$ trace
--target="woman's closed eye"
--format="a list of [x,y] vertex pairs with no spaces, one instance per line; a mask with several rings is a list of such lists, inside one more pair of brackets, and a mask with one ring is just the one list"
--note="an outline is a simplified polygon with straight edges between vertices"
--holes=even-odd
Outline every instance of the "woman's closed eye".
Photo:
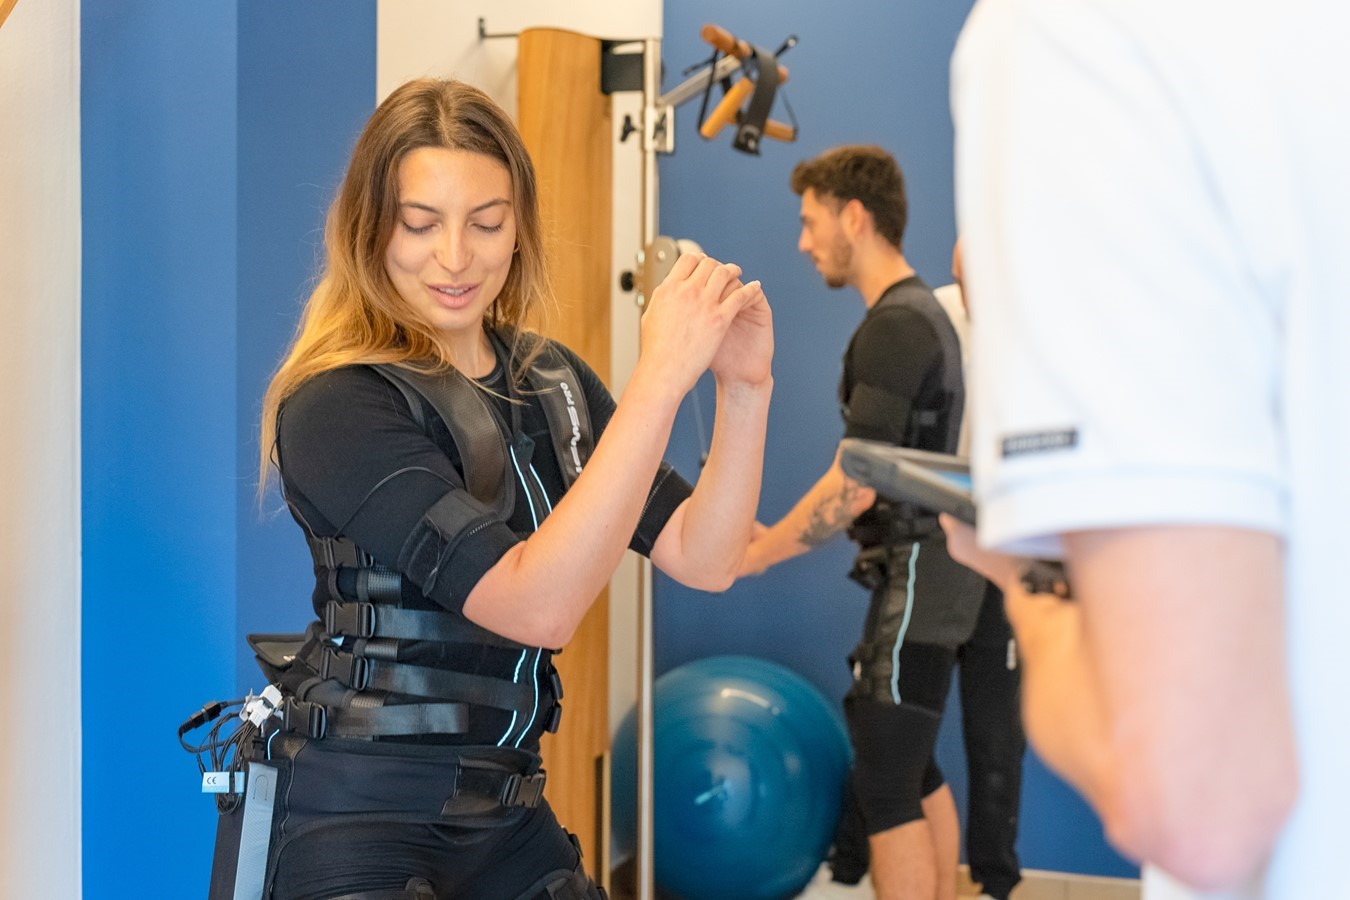
[[411,234],[419,235],[429,233],[432,228],[435,227],[435,223],[431,223],[419,226],[415,226],[405,221],[401,221],[402,227]]

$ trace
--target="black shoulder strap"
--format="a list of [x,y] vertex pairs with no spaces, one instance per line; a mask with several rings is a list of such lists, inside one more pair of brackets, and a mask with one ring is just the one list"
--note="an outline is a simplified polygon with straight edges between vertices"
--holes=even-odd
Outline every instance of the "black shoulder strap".
[[947,428],[944,437],[945,452],[955,453],[958,446],[965,403],[961,348],[959,338],[950,318],[930,292],[918,295],[910,291],[888,290],[877,303],[878,308],[883,306],[909,309],[922,316],[932,327],[940,342],[942,357],[942,387],[951,404],[951,413],[947,418]]
[[[372,367],[402,392],[420,425],[421,408],[416,398],[424,398],[446,424],[461,456],[467,490],[472,496],[508,517],[514,505],[515,480],[507,477],[507,446],[494,413],[480,390],[455,369],[436,376],[393,364],[377,364]],[[590,458],[595,439],[586,398],[575,370],[561,354],[549,352],[547,362],[541,359],[529,368],[526,378],[532,390],[539,396],[566,488],[570,488]],[[492,336],[505,357],[503,338],[494,332]]]
[[[488,333],[504,366],[509,364],[514,354],[508,342],[520,344],[523,352],[527,353],[536,348],[535,342],[542,342],[543,346],[526,373],[526,380],[532,393],[538,396],[545,415],[554,452],[560,468],[565,490],[571,487],[589,459],[594,446],[594,436],[586,396],[575,369],[568,360],[548,339],[536,334],[505,329],[490,329]],[[512,388],[511,397],[516,400],[516,393]]]
[[392,364],[379,364],[372,367],[402,392],[416,416],[421,415],[416,397],[425,399],[445,423],[459,451],[467,490],[474,498],[495,510],[504,520],[514,507],[514,479],[507,477],[506,444],[495,415],[481,391],[455,370],[433,375]]
[[548,423],[550,435],[563,476],[565,487],[570,488],[588,460],[595,443],[586,399],[574,370],[565,360],[555,354],[554,365],[537,364],[531,367],[527,376],[532,389],[538,392]]

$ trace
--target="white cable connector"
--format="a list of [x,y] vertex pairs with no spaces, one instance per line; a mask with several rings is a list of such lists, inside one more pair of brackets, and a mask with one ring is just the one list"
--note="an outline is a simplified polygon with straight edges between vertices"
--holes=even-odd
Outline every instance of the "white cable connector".
[[277,709],[283,699],[280,690],[274,685],[268,685],[259,695],[249,694],[239,715],[243,719],[258,727],[270,717],[278,714]]

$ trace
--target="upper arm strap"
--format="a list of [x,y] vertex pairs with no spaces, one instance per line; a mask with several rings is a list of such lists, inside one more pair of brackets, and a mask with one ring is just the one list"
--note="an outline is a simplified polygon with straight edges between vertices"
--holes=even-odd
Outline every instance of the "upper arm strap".
[[471,495],[506,519],[514,506],[514,481],[507,477],[505,443],[494,413],[479,389],[456,370],[433,375],[392,364],[380,364],[372,367],[403,393],[416,417],[420,418],[418,397],[431,404],[446,425],[459,452],[466,488]]
[[[960,340],[952,321],[931,292],[918,297],[906,292],[892,291],[882,296],[876,308],[888,307],[908,310],[925,320],[936,337],[940,349],[941,369],[940,375],[945,411],[945,428],[939,436],[942,452],[955,453],[959,443],[961,423],[965,412],[965,391]],[[911,402],[905,414],[914,417],[906,431],[918,434],[939,424],[940,418],[934,410],[914,410]]]
[[452,564],[455,553],[466,537],[498,520],[494,512],[462,490],[451,490],[428,510],[408,537],[401,551],[397,566],[428,596],[435,595],[439,602],[454,601],[462,605],[466,596],[453,596],[447,585],[437,592],[438,580]]

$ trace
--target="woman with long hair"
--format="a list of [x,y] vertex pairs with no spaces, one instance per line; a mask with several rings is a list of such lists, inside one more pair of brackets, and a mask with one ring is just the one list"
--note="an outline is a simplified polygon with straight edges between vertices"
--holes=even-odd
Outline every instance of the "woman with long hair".
[[[315,557],[315,618],[299,650],[261,659],[285,695],[265,752],[281,773],[265,894],[277,900],[383,900],[387,898],[599,898],[577,851],[541,796],[540,734],[557,727],[561,689],[550,651],[564,646],[630,546],[681,583],[713,591],[730,586],[745,551],[758,498],[773,349],[770,309],[758,282],[741,283],[740,269],[698,254],[684,255],[652,297],[642,320],[640,358],[619,404],[574,353],[527,330],[532,318],[551,298],[533,167],[515,126],[486,94],[456,81],[419,80],[404,85],[382,102],[362,132],[327,222],[325,269],[307,304],[295,339],[266,393],[262,423],[262,483],[273,471]],[[661,461],[681,399],[708,369],[716,376],[717,418],[707,463],[693,488]]]

